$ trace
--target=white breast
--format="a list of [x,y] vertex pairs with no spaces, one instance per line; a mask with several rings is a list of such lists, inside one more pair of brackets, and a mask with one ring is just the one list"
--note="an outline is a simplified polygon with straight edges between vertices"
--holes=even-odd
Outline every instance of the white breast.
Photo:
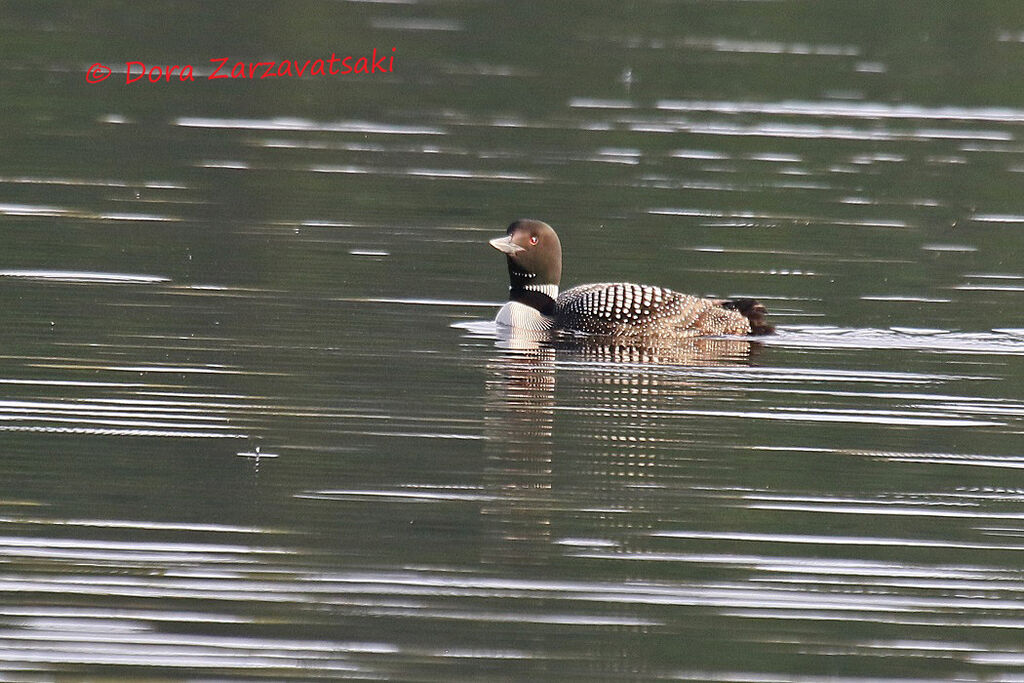
[[516,329],[532,331],[545,331],[551,329],[553,325],[553,318],[545,316],[533,307],[514,301],[508,301],[499,311],[495,319],[496,324]]

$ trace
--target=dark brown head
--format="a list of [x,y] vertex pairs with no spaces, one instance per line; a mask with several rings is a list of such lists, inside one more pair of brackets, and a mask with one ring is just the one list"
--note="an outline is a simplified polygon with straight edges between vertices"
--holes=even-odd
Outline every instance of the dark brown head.
[[558,236],[549,225],[541,221],[526,219],[522,219],[514,222],[507,228],[507,236],[490,240],[490,245],[507,255],[511,289],[529,289],[543,285],[559,285],[561,273],[561,248]]

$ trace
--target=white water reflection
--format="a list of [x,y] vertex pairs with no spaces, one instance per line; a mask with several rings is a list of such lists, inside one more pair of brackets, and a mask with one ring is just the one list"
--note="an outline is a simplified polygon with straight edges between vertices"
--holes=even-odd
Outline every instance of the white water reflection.
[[72,271],[52,270],[0,270],[0,277],[4,277],[47,280],[72,283],[83,283],[116,284],[125,283],[129,284],[170,282],[169,278],[154,275]]
[[189,117],[182,117],[175,120],[175,125],[188,128],[203,128],[290,131],[303,131],[397,135],[444,135],[445,131],[439,128],[385,124],[380,122],[362,121],[318,122],[306,119],[296,118],[244,119]]
[[779,116],[804,116],[834,118],[863,118],[873,120],[898,119],[946,120],[961,121],[988,121],[1008,123],[1024,122],[1024,109],[993,107],[970,108],[950,106],[932,107],[863,102],[806,101],[761,102],[724,101],[720,102],[699,100],[692,101],[678,100],[664,100],[657,103],[657,109],[669,111],[726,113],[731,114],[763,114]]
[[1006,331],[976,332],[962,332],[947,330],[914,330],[906,328],[874,329],[853,329],[828,326],[787,326],[779,336],[764,340],[769,344],[794,347],[913,350],[929,353],[1024,355],[1024,344],[1018,336]]

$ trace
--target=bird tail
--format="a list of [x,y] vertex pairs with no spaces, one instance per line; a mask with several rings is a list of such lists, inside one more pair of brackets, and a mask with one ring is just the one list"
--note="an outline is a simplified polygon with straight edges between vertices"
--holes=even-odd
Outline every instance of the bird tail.
[[775,333],[775,326],[766,321],[767,310],[761,303],[753,299],[732,299],[730,300],[722,300],[718,302],[721,307],[738,312],[748,319],[751,329],[751,335],[769,335]]

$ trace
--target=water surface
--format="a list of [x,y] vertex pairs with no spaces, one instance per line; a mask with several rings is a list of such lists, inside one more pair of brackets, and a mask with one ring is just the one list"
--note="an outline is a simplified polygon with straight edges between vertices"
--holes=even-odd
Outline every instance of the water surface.
[[[345,2],[268,6],[161,2],[140,7],[8,4],[0,21],[4,107],[0,120],[0,679],[302,680],[1020,680],[1024,664],[1024,479],[1024,333],[1021,311],[1024,12],[1013,3],[635,2],[499,6],[459,2]],[[781,333],[758,343],[721,339],[659,349],[509,343],[489,324],[506,291],[505,266],[485,241],[524,215],[553,223],[565,245],[565,285],[624,278],[704,295],[761,298]],[[255,81],[205,80],[211,58],[308,60],[396,47],[395,73]],[[123,83],[125,62],[196,65],[195,83]],[[115,68],[108,82],[86,84],[85,72],[97,60]]]

